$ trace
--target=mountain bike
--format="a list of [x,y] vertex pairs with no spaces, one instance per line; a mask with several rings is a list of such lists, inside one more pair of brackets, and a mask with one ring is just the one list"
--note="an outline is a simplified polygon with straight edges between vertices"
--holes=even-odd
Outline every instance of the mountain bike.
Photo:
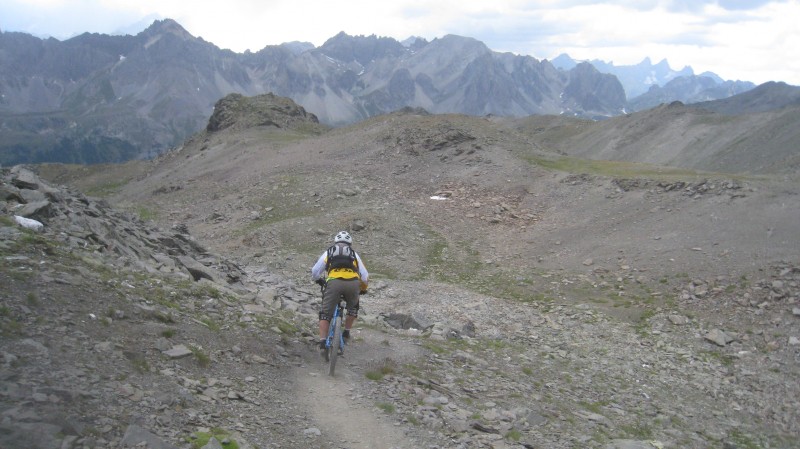
[[343,336],[343,331],[344,307],[345,301],[343,296],[341,296],[337,305],[330,323],[328,335],[325,341],[325,349],[324,358],[329,364],[329,375],[334,377],[336,363],[339,355],[344,355],[345,340]]

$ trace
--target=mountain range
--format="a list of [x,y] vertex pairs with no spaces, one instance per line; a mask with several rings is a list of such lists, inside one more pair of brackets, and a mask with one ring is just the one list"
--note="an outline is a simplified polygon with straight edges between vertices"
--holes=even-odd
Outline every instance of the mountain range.
[[[65,41],[38,38],[22,33],[0,32],[0,163],[43,162],[100,163],[150,158],[180,143],[205,126],[216,101],[230,92],[250,96],[269,92],[292,99],[327,126],[341,126],[406,107],[422,108],[431,113],[452,113],[522,117],[537,114],[553,114],[595,119],[607,118],[677,100],[689,103],[726,98],[752,88],[752,83],[723,81],[713,74],[694,75],[689,67],[674,73],[665,60],[654,66],[647,59],[634,68],[573,61],[565,55],[550,61],[492,51],[483,43],[468,37],[449,35],[429,41],[417,38],[401,42],[386,37],[336,35],[317,48],[301,41],[266,47],[257,52],[233,53],[191,35],[178,22],[168,19],[157,21],[137,35],[115,36],[85,33]],[[633,99],[643,82],[633,73],[651,72],[650,90]]]

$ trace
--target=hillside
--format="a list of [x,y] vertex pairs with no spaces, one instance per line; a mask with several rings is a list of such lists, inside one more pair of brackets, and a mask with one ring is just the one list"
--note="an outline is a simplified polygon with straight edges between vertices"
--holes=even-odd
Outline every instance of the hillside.
[[[255,102],[243,98],[226,126],[211,126],[157,160],[104,167],[39,166],[40,176],[102,194],[113,207],[48,184],[36,187],[19,169],[3,171],[3,211],[7,215],[37,201],[32,189],[55,202],[50,211],[72,204],[73,212],[35,215],[47,224],[41,235],[19,229],[7,218],[2,222],[3,304],[3,410],[20,407],[7,418],[0,442],[15,448],[41,434],[42,447],[135,447],[145,429],[153,447],[190,447],[211,431],[244,447],[526,447],[570,448],[797,447],[800,436],[798,366],[800,254],[800,185],[775,171],[755,177],[625,162],[596,161],[559,155],[593,123],[552,116],[533,120],[430,114],[411,108],[327,131],[297,107],[249,110]],[[312,263],[339,229],[349,229],[373,277],[353,343],[334,379],[328,378],[312,346],[319,291],[307,276]],[[113,221],[121,242],[144,240],[135,251],[116,252],[113,234],[99,231],[88,217]],[[178,234],[199,244],[181,257],[169,244]],[[167,354],[180,344],[187,348],[182,359]],[[652,117],[637,114],[626,119],[647,123]]]
[[755,174],[785,174],[795,176],[800,170],[800,155],[797,144],[800,140],[800,108],[792,106],[766,112],[731,115],[717,113],[701,108],[676,102],[641,112],[598,122],[533,116],[515,122],[515,127],[530,136],[532,142],[540,147],[565,155],[583,158],[644,163],[704,171]]

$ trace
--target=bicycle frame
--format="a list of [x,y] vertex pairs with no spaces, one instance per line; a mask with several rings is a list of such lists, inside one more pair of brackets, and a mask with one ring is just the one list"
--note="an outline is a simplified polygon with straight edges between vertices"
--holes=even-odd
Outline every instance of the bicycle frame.
[[329,375],[333,376],[335,371],[335,367],[338,356],[344,354],[345,340],[342,333],[343,328],[344,312],[343,300],[341,297],[334,311],[333,317],[330,322],[328,335],[325,341],[326,352],[329,365]]

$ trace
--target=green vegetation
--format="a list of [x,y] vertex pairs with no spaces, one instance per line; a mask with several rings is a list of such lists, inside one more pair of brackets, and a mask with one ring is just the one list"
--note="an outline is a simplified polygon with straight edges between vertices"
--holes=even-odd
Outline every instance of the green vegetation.
[[210,366],[211,362],[210,356],[203,351],[199,346],[190,345],[189,348],[195,357],[199,365],[204,368]]
[[146,221],[155,220],[158,216],[156,212],[153,210],[143,206],[140,206],[136,211],[137,215],[142,221]]
[[722,365],[728,367],[733,366],[736,359],[735,357],[731,355],[725,354],[719,351],[703,351],[700,353],[706,357],[704,357],[705,361],[716,361]]
[[12,318],[6,319],[5,314],[1,320],[0,318],[0,334],[4,337],[10,337],[22,335],[23,324]]
[[385,412],[385,413],[390,414],[394,413],[396,409],[394,405],[390,403],[384,402],[380,402],[376,403],[376,407],[377,407]]
[[396,368],[396,364],[391,358],[386,358],[376,367],[367,370],[365,375],[368,379],[376,381],[382,380],[385,375],[393,374]]
[[277,327],[281,332],[282,334],[289,335],[294,335],[299,332],[299,328],[294,324],[287,321],[281,320],[277,322]]
[[208,317],[203,317],[199,319],[199,321],[206,325],[209,329],[215,332],[219,332],[221,329],[221,325],[212,319]]
[[732,441],[736,443],[736,447],[739,447],[743,449],[760,449],[764,447],[753,440],[751,437],[736,429],[734,429],[729,437],[730,437]]
[[649,324],[649,320],[657,313],[652,309],[648,308],[643,310],[639,316],[638,321],[635,325],[635,329],[640,336],[645,336],[648,334]]
[[197,432],[185,440],[191,444],[194,449],[199,449],[207,445],[212,437],[219,441],[225,449],[239,449],[239,445],[235,440],[231,439],[231,432],[221,428],[213,428],[208,432]]
[[167,313],[160,311],[155,311],[152,316],[157,320],[163,323],[168,324],[174,324],[176,321],[173,316],[172,313],[167,312]]
[[[431,276],[438,281],[461,286],[482,294],[529,303],[540,303],[554,300],[543,292],[536,290],[537,286],[532,277],[528,276],[521,277],[516,271],[503,269],[482,260],[479,252],[471,247],[467,241],[460,241],[450,245],[444,237],[429,229],[427,234],[430,241],[423,255],[423,265],[427,268],[415,280]],[[485,259],[491,259],[484,254]]]
[[[594,160],[563,156],[546,157],[540,156],[527,155],[523,157],[530,163],[553,170],[571,173],[596,175],[620,178],[643,178],[667,181],[697,181],[708,178],[709,174],[686,169],[674,168],[641,163],[618,161]],[[728,179],[731,175],[726,175]]]
[[653,430],[649,425],[638,422],[630,424],[622,425],[621,424],[620,429],[628,436],[636,439],[645,440],[649,440],[654,438],[654,434]]
[[146,373],[150,371],[150,367],[148,361],[143,357],[138,357],[131,360],[134,370],[141,374]]
[[447,349],[440,345],[433,342],[429,340],[426,341],[421,344],[424,348],[436,354],[443,354],[447,352]]
[[517,442],[521,439],[522,435],[520,431],[512,428],[505,434],[505,438],[513,441]]
[[86,190],[86,195],[96,197],[107,197],[112,195],[120,191],[127,183],[126,181],[117,181],[101,184],[95,185],[90,188]]
[[584,401],[580,401],[579,404],[585,409],[594,413],[601,414],[603,407],[608,405],[610,403],[607,401],[592,402],[592,403]]

